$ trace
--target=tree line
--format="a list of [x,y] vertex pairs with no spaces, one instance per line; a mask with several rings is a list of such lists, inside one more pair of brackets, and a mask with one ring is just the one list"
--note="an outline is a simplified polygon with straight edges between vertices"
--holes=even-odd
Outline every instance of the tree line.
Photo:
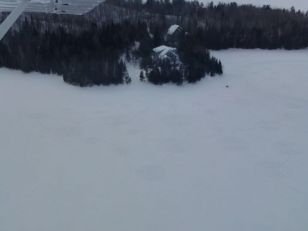
[[0,66],[14,69],[18,69],[27,72],[54,73],[63,76],[64,81],[71,84],[82,86],[130,83],[130,78],[127,73],[126,66],[122,58],[123,53],[132,45],[135,40],[144,36],[146,25],[141,23],[134,26],[128,22],[117,24],[110,23],[98,28],[96,24],[92,23],[87,30],[77,33],[72,33],[61,27],[51,31],[39,32],[36,28],[36,20],[31,20],[25,19],[19,31],[13,31],[7,35],[4,41],[0,43]]
[[[66,82],[80,86],[117,84],[130,83],[124,60],[131,57],[140,61],[143,72],[140,77],[144,80],[157,84],[170,82],[178,84],[185,82],[195,82],[201,79],[206,75],[214,76],[223,72],[221,62],[210,55],[208,49],[243,48],[259,48],[274,49],[278,48],[293,49],[308,47],[308,14],[300,11],[280,9],[273,9],[269,6],[257,7],[250,5],[239,6],[235,3],[215,5],[211,3],[204,5],[196,1],[172,0],[148,0],[144,2],[140,0],[108,0],[90,14],[80,17],[63,15],[25,14],[0,44],[0,67],[6,67],[27,72],[55,73],[61,75]],[[158,60],[153,58],[153,48],[162,45],[166,45],[176,48],[181,65],[173,65],[170,60]],[[171,24],[178,24],[183,28],[183,32],[172,42],[166,39],[166,33]],[[136,43],[140,44],[137,49],[134,48]],[[0,14],[1,19],[6,15]]]
[[[210,73],[212,75],[222,72],[222,66],[220,66],[221,71],[216,72],[213,68],[209,71],[212,65],[208,61],[213,59],[209,54],[208,50],[204,48],[199,51],[194,48],[195,52],[203,52],[204,56],[199,56],[200,59],[192,60],[188,59],[188,50],[182,49],[184,44],[189,44],[183,41],[186,36],[180,36],[178,43],[182,45],[176,47],[179,51],[180,58],[185,68],[185,72],[174,72],[168,65],[153,61],[153,48],[168,42],[165,40],[165,31],[168,24],[150,23],[145,20],[134,21],[130,20],[120,21],[116,23],[112,21],[99,25],[92,21],[82,23],[83,27],[86,23],[88,26],[78,31],[76,26],[71,27],[53,26],[53,21],[48,21],[47,29],[43,30],[39,16],[35,15],[30,17],[25,17],[20,24],[17,30],[11,30],[10,32],[0,44],[0,67],[7,67],[13,69],[17,69],[27,72],[54,73],[63,76],[64,81],[68,83],[80,86],[103,85],[130,83],[131,81],[127,71],[125,61],[132,58],[140,61],[142,67],[149,69],[151,65],[155,69],[162,68],[165,70],[160,73],[159,81],[151,81],[150,75],[146,75],[146,79],[151,83],[160,84],[170,82],[181,84],[185,81],[188,82],[195,82]],[[140,45],[137,50],[133,48],[137,41]],[[170,72],[172,71],[172,78],[178,81],[170,81]],[[201,65],[203,65],[197,75],[197,70]],[[191,80],[194,75],[195,81]]]
[[172,21],[183,26],[183,28],[197,38],[199,43],[210,49],[243,48],[284,49],[299,49],[308,47],[308,12],[295,11],[294,7],[287,9],[276,9],[272,8],[268,5],[258,7],[251,5],[239,5],[235,2],[231,3],[220,3],[216,5],[211,2],[206,5],[197,1],[173,0],[148,0],[144,3],[139,0],[106,0],[108,4],[111,4],[128,9],[139,14],[141,11],[160,16],[154,20],[167,21]]

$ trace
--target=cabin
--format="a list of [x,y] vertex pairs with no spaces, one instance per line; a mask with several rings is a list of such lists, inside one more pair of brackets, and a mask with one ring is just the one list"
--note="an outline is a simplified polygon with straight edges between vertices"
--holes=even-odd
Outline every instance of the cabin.
[[163,59],[176,60],[178,59],[177,50],[176,48],[171,47],[163,45],[158,47],[157,47],[153,49],[154,54],[154,58],[155,57],[159,59]]
[[178,25],[174,24],[175,25],[171,25],[168,30],[166,36],[166,38],[165,38],[168,45],[172,46],[176,46],[177,45],[181,35],[182,35],[183,31],[183,28]]

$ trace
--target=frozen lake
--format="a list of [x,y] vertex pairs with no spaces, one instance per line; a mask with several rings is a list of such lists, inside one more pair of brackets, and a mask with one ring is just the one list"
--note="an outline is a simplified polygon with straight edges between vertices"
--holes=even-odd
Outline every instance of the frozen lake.
[[57,77],[29,74],[4,69],[0,71],[0,231],[7,231],[122,231],[202,231],[206,230],[221,231],[306,231],[308,226],[308,181],[308,141],[308,93],[307,62],[308,50],[293,51],[228,50],[213,53],[224,63],[225,73],[223,77],[209,78],[195,85],[158,87],[136,82],[129,86],[82,88],[66,85]]

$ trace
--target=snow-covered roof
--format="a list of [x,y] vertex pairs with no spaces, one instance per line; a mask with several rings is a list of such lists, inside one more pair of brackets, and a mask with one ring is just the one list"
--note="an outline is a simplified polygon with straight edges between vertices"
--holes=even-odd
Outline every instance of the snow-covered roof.
[[167,58],[168,53],[170,53],[170,52],[174,54],[176,53],[176,48],[171,47],[163,45],[158,47],[157,47],[152,50],[157,54],[159,58]]
[[72,14],[81,15],[86,13],[90,11],[105,0],[0,0],[0,11],[9,12],[13,10],[23,1],[28,1],[30,2],[26,8],[25,12],[38,12],[49,13],[68,14]]
[[180,27],[180,26],[175,24],[171,26],[170,26],[167,33],[169,35],[173,35]]

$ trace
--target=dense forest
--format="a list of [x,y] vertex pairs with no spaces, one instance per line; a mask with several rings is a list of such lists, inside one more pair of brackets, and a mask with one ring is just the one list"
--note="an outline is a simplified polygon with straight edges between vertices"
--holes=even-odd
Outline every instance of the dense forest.
[[281,48],[286,49],[298,49],[308,47],[308,13],[297,11],[293,8],[289,9],[272,9],[268,4],[262,7],[258,7],[251,5],[239,5],[235,2],[227,4],[221,3],[215,5],[211,2],[205,5],[197,1],[173,0],[163,0],[159,1],[153,0],[148,0],[143,5],[140,0],[130,0],[126,1],[118,0],[105,0],[108,2],[135,12],[147,12],[153,15],[158,15],[162,24],[174,21],[195,37],[199,43],[210,49],[243,48],[252,48],[275,49]]
[[[126,63],[133,59],[140,63],[141,71],[140,80],[156,84],[171,83],[181,84],[185,82],[192,83],[196,82],[208,75],[212,76],[223,73],[221,62],[210,55],[208,49],[242,48],[291,49],[297,49],[308,47],[308,14],[297,12],[293,9],[271,9],[268,5],[260,8],[249,5],[239,6],[235,3],[215,5],[211,3],[204,5],[196,1],[188,2],[181,0],[148,0],[144,3],[140,0],[107,0],[92,12],[82,17],[61,15],[25,14],[0,44],[0,67],[5,67],[22,70],[26,72],[37,71],[43,73],[55,73],[61,75],[67,83],[82,86],[130,83],[131,81],[126,69]],[[172,48],[174,57],[162,58],[153,52],[158,46],[165,46]],[[180,30],[175,32],[176,36],[168,35],[168,29],[173,25],[179,25]],[[0,17],[0,22],[8,14],[2,13]]]
[[[107,25],[98,29],[94,24],[89,30],[77,35],[69,33],[60,27],[56,31],[40,33],[35,28],[35,21],[29,21],[26,19],[23,23],[23,25],[18,33],[10,33],[6,39],[6,43],[0,43],[0,65],[14,69],[20,69],[25,72],[37,71],[43,73],[55,73],[63,76],[65,82],[82,86],[97,85],[119,84],[130,81],[124,63],[120,58],[126,47],[132,42],[130,36],[124,33],[127,31],[122,29],[126,25]],[[133,32],[137,34],[137,30],[133,31],[135,27],[130,27]]]

